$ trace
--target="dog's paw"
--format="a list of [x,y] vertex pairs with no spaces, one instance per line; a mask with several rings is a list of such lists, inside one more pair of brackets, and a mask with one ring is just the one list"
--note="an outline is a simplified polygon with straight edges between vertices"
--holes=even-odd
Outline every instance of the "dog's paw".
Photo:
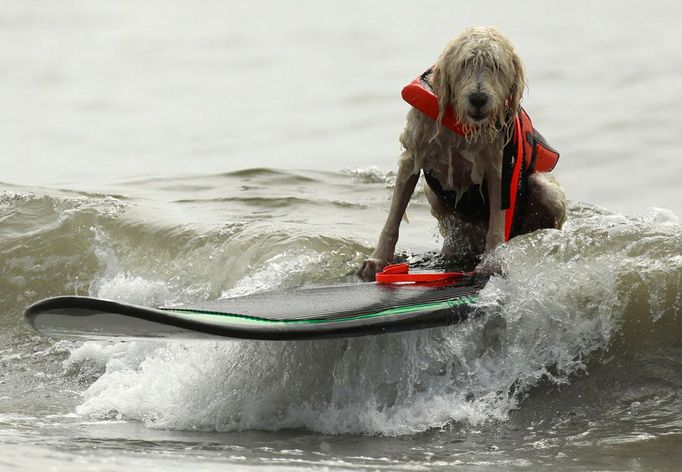
[[380,259],[373,258],[369,258],[362,263],[357,273],[358,277],[365,281],[374,281],[376,277],[376,272],[381,272],[388,263],[387,261]]

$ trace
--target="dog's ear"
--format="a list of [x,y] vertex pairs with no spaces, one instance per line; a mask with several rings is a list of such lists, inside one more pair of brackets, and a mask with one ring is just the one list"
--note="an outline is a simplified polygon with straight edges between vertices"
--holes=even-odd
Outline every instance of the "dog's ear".
[[447,72],[443,70],[443,66],[440,62],[434,66],[432,79],[433,85],[433,89],[438,99],[439,108],[439,112],[437,120],[438,125],[440,126],[443,118],[447,109],[452,105],[451,98],[453,95],[450,82],[446,79],[447,75]]
[[509,105],[514,113],[519,112],[520,104],[526,85],[524,67],[520,57],[514,52],[512,56],[512,62],[514,70],[513,72],[514,78],[510,96],[511,103]]

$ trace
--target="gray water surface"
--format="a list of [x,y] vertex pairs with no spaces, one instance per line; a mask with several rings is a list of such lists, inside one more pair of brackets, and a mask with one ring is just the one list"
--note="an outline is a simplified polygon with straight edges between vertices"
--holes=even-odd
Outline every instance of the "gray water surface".
[[[682,326],[680,317],[682,273],[682,169],[677,142],[682,126],[682,8],[678,2],[385,2],[58,2],[0,2],[0,327],[0,469],[5,470],[392,470],[680,470],[682,437]],[[497,25],[511,38],[525,62],[529,87],[523,103],[537,126],[562,155],[556,171],[572,203],[565,231],[547,231],[517,238],[491,255],[507,275],[493,278],[481,295],[491,314],[464,326],[357,339],[299,342],[140,343],[67,342],[40,338],[22,323],[22,309],[41,298],[65,294],[91,295],[147,305],[197,302],[279,288],[352,281],[355,268],[371,251],[388,209],[407,105],[400,100],[400,88],[432,64],[448,40],[471,24]],[[413,261],[442,244],[423,193],[416,193],[397,249]]]

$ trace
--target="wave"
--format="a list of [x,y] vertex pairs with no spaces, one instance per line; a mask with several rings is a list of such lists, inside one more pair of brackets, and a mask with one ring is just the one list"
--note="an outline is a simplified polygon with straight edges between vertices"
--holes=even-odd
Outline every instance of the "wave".
[[[277,284],[283,287],[300,285],[309,277],[331,282],[339,279],[339,274],[350,273],[345,265],[362,257],[363,246],[349,239],[321,234],[304,222],[263,220],[247,214],[218,225],[196,223],[183,215],[171,217],[153,204],[140,204],[139,200],[125,201],[112,197],[64,195],[53,191],[51,195],[6,192],[0,196],[0,257],[3,273],[0,283],[0,291],[7,295],[0,313],[0,323],[4,328],[17,329],[21,326],[20,313],[27,304],[42,298],[64,294],[86,295],[99,293],[139,303],[178,303],[219,297],[268,261],[304,253],[316,261],[316,267],[310,267],[304,274],[280,273]],[[119,294],[113,288],[117,283],[121,287]]]
[[[679,258],[679,221],[664,213],[656,212],[640,220],[605,214],[592,214],[573,222],[564,232],[550,231],[524,237],[501,249],[493,257],[504,267],[505,277],[494,277],[481,295],[489,317],[462,326],[362,339],[295,343],[237,342],[196,345],[148,346],[145,357],[117,357],[117,362],[123,366],[117,373],[101,377],[86,393],[86,401],[78,408],[80,414],[104,416],[117,412],[159,428],[215,430],[306,428],[327,433],[411,434],[455,422],[471,424],[507,419],[534,387],[541,384],[567,385],[588,372],[589,365],[647,343],[661,349],[679,340],[680,324],[679,292],[682,263]],[[72,354],[71,363],[89,357],[88,345]],[[275,260],[262,273],[277,272]],[[248,277],[242,287],[260,287]],[[289,257],[288,264],[304,261]],[[648,327],[632,331],[631,326]]]
[[[655,209],[642,218],[617,215],[587,205],[573,204],[569,222],[563,231],[543,231],[519,237],[492,253],[485,262],[500,269],[480,295],[487,316],[459,326],[366,338],[299,342],[135,343],[85,343],[66,346],[65,375],[86,385],[77,413],[87,416],[140,420],[150,427],[215,431],[302,428],[333,434],[346,433],[397,435],[415,433],[452,424],[479,425],[495,420],[506,421],[526,403],[535,404],[534,393],[546,385],[567,389],[606,366],[653,351],[680,349],[682,262],[682,225],[672,212]],[[323,235],[304,213],[300,223],[283,220],[262,221],[244,218],[221,224],[178,223],[166,213],[155,216],[154,204],[97,196],[4,194],[0,200],[0,255],[5,273],[0,290],[10,296],[0,316],[3,327],[18,330],[17,315],[26,304],[42,297],[67,293],[85,294],[150,305],[204,300],[313,283],[332,283],[351,273],[369,249],[337,228]],[[675,392],[670,379],[680,374],[674,366],[664,383],[656,372],[660,364],[641,365],[653,385]],[[628,379],[614,389],[628,389]]]

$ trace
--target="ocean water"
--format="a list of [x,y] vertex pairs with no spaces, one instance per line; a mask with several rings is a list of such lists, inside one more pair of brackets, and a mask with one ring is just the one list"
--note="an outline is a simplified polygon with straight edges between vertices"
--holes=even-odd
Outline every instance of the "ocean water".
[[[391,470],[590,470],[627,471],[680,470],[682,438],[682,166],[676,141],[682,128],[682,7],[676,2],[444,2],[152,2],[2,2],[0,12],[0,391],[0,470]],[[400,88],[431,64],[450,38],[470,24],[495,24],[509,35],[525,61],[529,86],[524,104],[539,129],[563,155],[556,171],[570,199],[570,218],[563,231],[543,231],[517,238],[489,256],[504,274],[492,278],[481,294],[489,315],[460,326],[365,338],[296,342],[73,342],[42,338],[23,324],[22,310],[33,301],[61,294],[92,295],[146,305],[196,302],[280,288],[353,281],[356,267],[371,252],[388,209],[406,106],[400,99]],[[413,259],[438,250],[441,241],[423,194],[417,191],[408,210],[409,224],[403,223],[398,251]]]

